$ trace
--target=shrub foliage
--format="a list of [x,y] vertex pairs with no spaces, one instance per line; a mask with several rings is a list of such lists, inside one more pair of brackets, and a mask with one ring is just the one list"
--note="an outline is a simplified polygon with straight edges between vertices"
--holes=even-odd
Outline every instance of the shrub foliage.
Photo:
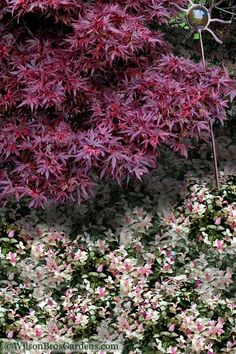
[[[43,212],[12,209],[3,209],[0,214],[0,258],[1,262],[0,289],[0,338],[51,341],[89,340],[112,341],[116,340],[124,345],[123,354],[149,354],[153,353],[174,354],[189,353],[204,354],[235,353],[236,343],[235,263],[236,249],[236,181],[233,177],[217,194],[204,185],[192,185],[188,197],[161,221],[149,203],[143,199],[143,207],[128,207],[127,201],[123,199],[123,215],[120,214],[121,201],[103,208],[103,215],[109,216],[114,227],[105,227],[104,222],[94,221],[89,217],[90,223],[87,227],[83,222],[83,229],[72,235],[74,217],[68,222],[67,215],[59,219],[60,223],[50,225],[43,220]],[[93,208],[94,212],[101,210]]]
[[158,147],[162,142],[185,156],[191,146],[189,140],[196,137],[207,138],[209,121],[218,120],[222,123],[226,118],[227,97],[234,98],[235,90],[226,70],[214,66],[205,73],[203,67],[187,59],[175,57],[161,30],[163,24],[178,11],[174,4],[184,5],[184,0],[172,1],[162,0],[144,1],[136,0],[131,2],[127,0],[111,1],[47,0],[3,0],[0,4],[0,71],[1,75],[0,90],[0,162],[2,168],[0,176],[0,196],[3,201],[10,195],[19,199],[26,196],[31,198],[31,206],[43,205],[50,200],[59,203],[70,201],[81,202],[89,196],[99,179],[114,179],[120,184],[131,176],[140,178],[157,164]]

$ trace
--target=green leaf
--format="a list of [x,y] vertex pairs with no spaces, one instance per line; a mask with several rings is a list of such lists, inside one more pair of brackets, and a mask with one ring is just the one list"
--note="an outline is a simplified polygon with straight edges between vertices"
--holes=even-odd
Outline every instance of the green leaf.
[[186,22],[182,22],[184,23],[180,23],[179,26],[183,28],[185,28],[187,26]]
[[200,38],[200,34],[197,32],[196,32],[193,37],[195,41],[196,40],[199,40]]
[[217,229],[217,226],[215,225],[208,225],[207,228],[210,229]]
[[171,333],[169,332],[161,332],[160,334],[164,336],[171,336]]
[[107,275],[103,273],[99,273],[99,277],[102,278],[107,278]]
[[89,275],[97,277],[99,276],[99,273],[94,272],[90,272]]
[[9,238],[4,237],[0,239],[1,242],[11,242],[11,239]]

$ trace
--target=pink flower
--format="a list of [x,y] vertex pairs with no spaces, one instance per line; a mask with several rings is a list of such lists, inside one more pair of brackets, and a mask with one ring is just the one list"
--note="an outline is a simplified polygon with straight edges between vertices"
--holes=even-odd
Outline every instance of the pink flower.
[[210,333],[212,335],[220,335],[224,333],[223,327],[224,325],[224,321],[223,319],[219,317],[217,324],[216,325],[216,321],[211,321],[209,322],[210,326],[209,334]]
[[142,245],[139,241],[135,246],[135,250],[138,254],[139,253],[142,251]]
[[56,323],[55,323],[51,321],[47,323],[47,339],[50,341],[54,341],[60,338],[60,331]]
[[144,310],[142,313],[141,311],[141,315],[145,320],[147,316],[147,314]]
[[206,272],[205,275],[205,279],[209,281],[213,280],[212,279],[212,275],[208,272]]
[[173,354],[177,354],[177,347],[175,347],[171,346],[170,348],[169,346],[168,353]]
[[36,325],[34,329],[34,331],[35,335],[39,338],[40,336],[41,338],[43,334],[42,330],[39,325]]
[[103,271],[103,265],[102,264],[97,267],[97,272],[100,273]]
[[223,329],[224,323],[225,323],[223,319],[224,318],[219,317],[218,322],[216,326],[218,329],[218,330],[217,334],[220,335],[224,333],[225,331]]
[[68,288],[65,292],[65,296],[68,297],[72,296],[71,295],[70,290]]
[[50,299],[48,299],[47,304],[49,306],[53,306],[53,301]]
[[100,240],[100,238],[97,242],[97,244],[102,252],[106,251],[105,250],[106,244],[104,240]]
[[217,239],[214,244],[217,248],[220,253],[222,253],[223,247],[223,242],[224,241],[220,240]]
[[171,324],[168,328],[169,332],[174,332],[175,328],[175,324]]
[[222,220],[219,216],[215,221],[215,225],[220,225],[221,224],[221,220]]
[[7,338],[9,339],[13,338],[14,332],[12,330],[7,333]]
[[118,317],[118,327],[119,331],[122,331],[128,329],[126,330],[130,330],[130,325],[128,321],[125,317]]
[[105,288],[98,287],[97,290],[98,293],[101,298],[104,299],[105,298],[105,294],[106,294]]
[[199,333],[203,331],[204,329],[204,324],[200,322],[198,322],[197,325],[197,329]]
[[138,273],[139,275],[143,275],[147,276],[153,273],[151,269],[151,265],[147,264],[143,267],[141,267],[138,269]]
[[9,259],[11,264],[15,266],[16,265],[16,261],[17,255],[16,253],[9,252],[8,255],[8,259]]
[[168,263],[166,263],[165,265],[164,263],[163,270],[168,271],[171,267],[172,266]]
[[12,230],[8,232],[8,236],[9,238],[13,238],[14,236],[15,231],[13,230]]
[[133,269],[133,266],[130,262],[126,261],[125,264],[125,270],[129,272],[130,271]]
[[201,279],[197,279],[195,282],[195,283],[194,287],[197,288],[198,288],[199,285],[203,283]]
[[229,349],[234,348],[235,345],[236,347],[236,341],[228,341],[227,344],[227,348],[231,348]]

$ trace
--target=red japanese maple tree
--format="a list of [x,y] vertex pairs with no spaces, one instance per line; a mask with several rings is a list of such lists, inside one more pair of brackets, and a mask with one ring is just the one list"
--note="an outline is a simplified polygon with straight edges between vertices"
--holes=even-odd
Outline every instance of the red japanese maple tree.
[[0,166],[0,197],[2,202],[11,195],[19,199],[26,196],[31,197],[30,206],[44,205],[49,200],[58,203],[69,201],[81,202],[88,197],[99,179],[114,179],[119,183],[131,176],[140,178],[156,165],[159,144],[166,144],[186,157],[190,139],[197,137],[205,138],[208,134],[209,121],[216,119],[223,122],[226,118],[227,99],[235,95],[235,88],[226,71],[218,67],[211,68],[205,73],[202,65],[173,55],[160,27],[177,11],[175,4],[184,5],[185,0],[136,0],[102,1],[60,0],[0,0]]

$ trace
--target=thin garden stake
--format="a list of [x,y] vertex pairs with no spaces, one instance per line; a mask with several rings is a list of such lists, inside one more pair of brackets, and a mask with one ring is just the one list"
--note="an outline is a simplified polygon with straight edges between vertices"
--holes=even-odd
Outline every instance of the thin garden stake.
[[[232,14],[232,20],[226,21],[219,19],[211,18],[212,9],[216,8],[220,10],[224,11],[224,10],[217,7],[224,1],[222,0],[215,3],[212,0],[212,4],[208,10],[204,5],[200,4],[195,4],[192,0],[188,0],[190,5],[188,9],[183,8],[176,5],[178,9],[186,14],[186,19],[188,23],[191,28],[190,36],[195,31],[199,33],[200,42],[201,50],[202,62],[205,72],[207,71],[204,48],[202,37],[202,31],[207,30],[220,45],[222,42],[208,26],[213,22],[217,22],[225,24],[231,23],[235,14],[228,11],[224,12]],[[218,189],[220,188],[219,173],[218,168],[216,147],[215,143],[215,139],[212,121],[210,119],[209,126],[211,135],[212,149],[213,155],[215,176],[215,180],[216,188]]]
[[[210,123],[209,123],[211,135],[212,149],[214,164],[215,178],[216,188],[219,189],[220,187],[219,175],[218,166],[217,154],[216,150],[215,139],[212,121],[210,119]],[[206,66],[205,54],[204,49],[202,37],[202,30],[199,30],[200,45],[201,47],[202,61],[205,72],[206,72],[207,69]]]

